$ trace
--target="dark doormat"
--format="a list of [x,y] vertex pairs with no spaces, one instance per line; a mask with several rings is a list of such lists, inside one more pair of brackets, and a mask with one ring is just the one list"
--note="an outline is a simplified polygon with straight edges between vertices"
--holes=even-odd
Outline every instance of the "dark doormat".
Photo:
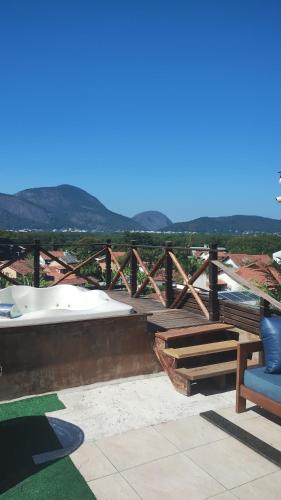
[[37,396],[7,403],[0,404],[0,500],[92,500],[96,498],[84,479],[76,468],[68,455],[77,447],[83,438],[83,432],[78,427],[59,419],[44,415],[45,412],[56,411],[65,408],[55,393],[44,396]]
[[[81,445],[83,441],[83,435],[77,427],[57,419],[48,418],[45,416],[26,416],[0,422],[0,468],[1,472],[0,479],[0,493],[4,493],[3,492],[46,467],[51,462],[68,455]],[[66,426],[66,430],[64,432],[64,426]]]
[[281,467],[281,452],[267,443],[261,440],[247,431],[243,429],[234,423],[228,420],[214,411],[208,411],[200,414],[200,416],[209,422],[218,427],[225,432],[253,450],[262,456],[276,465]]

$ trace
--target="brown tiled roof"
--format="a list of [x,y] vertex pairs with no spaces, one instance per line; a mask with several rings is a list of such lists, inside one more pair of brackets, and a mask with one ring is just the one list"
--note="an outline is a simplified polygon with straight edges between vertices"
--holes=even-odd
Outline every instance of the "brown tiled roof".
[[281,284],[281,274],[272,266],[261,266],[259,267],[241,267],[235,272],[240,276],[247,280],[255,283],[259,285],[264,285],[270,288],[274,288]]
[[242,253],[240,254],[230,253],[225,256],[225,260],[229,258],[234,261],[235,264],[239,266],[245,266],[250,264],[265,265],[270,265],[272,261],[272,259],[267,255],[261,255],[259,254],[255,255]]
[[[64,251],[55,251],[54,250],[50,251],[51,254],[58,258],[62,258],[65,254]],[[45,260],[51,260],[49,256],[47,255],[42,251],[40,251],[40,256]]]
[[[16,273],[24,276],[33,272],[33,268],[32,268],[31,264],[28,263],[28,261],[21,259],[23,260],[18,260],[11,264],[6,268],[5,267],[4,272],[9,268],[10,268],[17,272]],[[9,262],[7,261],[2,261],[3,264]]]
[[119,252],[114,251],[113,253],[116,259],[117,258],[122,257],[126,255],[126,252],[119,251]]
[[[48,277],[53,278],[53,281],[56,282],[63,277],[63,274],[59,272],[64,267],[60,266],[58,269],[58,267],[44,266],[43,269],[43,274]],[[82,277],[78,277],[73,274],[63,279],[62,283],[68,284],[79,285],[85,284],[87,281]]]

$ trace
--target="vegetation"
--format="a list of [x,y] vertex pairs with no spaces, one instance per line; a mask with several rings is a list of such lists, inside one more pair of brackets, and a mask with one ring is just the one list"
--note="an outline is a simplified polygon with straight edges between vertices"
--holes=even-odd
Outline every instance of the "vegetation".
[[[113,245],[118,245],[118,250],[126,250],[131,241],[135,240],[138,245],[159,246],[164,246],[166,240],[171,241],[173,246],[180,246],[184,247],[195,246],[202,246],[205,244],[216,243],[220,246],[225,247],[229,252],[236,253],[263,254],[273,255],[272,253],[281,249],[281,236],[277,235],[267,234],[248,235],[236,236],[220,234],[186,234],[176,233],[172,234],[156,233],[133,233],[129,232],[107,233],[83,233],[57,232],[53,233],[43,232],[30,232],[26,233],[20,232],[16,232],[0,231],[0,240],[10,241],[12,243],[25,246],[32,245],[35,239],[40,239],[41,245],[50,249],[67,248],[72,251],[84,248],[85,254],[90,253],[94,250],[97,251],[101,247],[97,244],[103,243],[108,239],[112,240]],[[149,251],[157,255],[162,249],[149,249]]]
[[[127,252],[133,240],[136,242],[136,246],[140,246],[140,254],[150,270],[162,253],[166,240],[170,241],[181,264],[187,274],[192,274],[201,266],[201,260],[190,255],[189,246],[201,246],[215,242],[221,247],[232,253],[265,254],[272,256],[272,253],[281,249],[281,236],[266,234],[235,236],[227,235],[189,234],[137,233],[126,232],[110,233],[74,233],[64,232],[60,233],[36,232],[28,233],[0,231],[0,242],[24,246],[27,250],[26,259],[33,261],[32,247],[34,240],[39,239],[42,247],[51,250],[64,249],[76,255],[79,262],[99,251],[107,240],[111,240],[113,250]],[[105,281],[100,267],[95,261],[81,269],[81,276],[90,275],[101,281]],[[21,280],[22,284],[32,284],[32,278],[31,274]],[[271,294],[281,298],[281,288],[277,288]],[[144,276],[139,270],[138,277],[138,283],[143,282]],[[4,278],[0,278],[0,287],[6,286],[7,282]],[[129,278],[129,271],[127,265],[123,273]],[[49,284],[42,278],[41,287]],[[123,260],[122,256],[119,260],[121,266]]]

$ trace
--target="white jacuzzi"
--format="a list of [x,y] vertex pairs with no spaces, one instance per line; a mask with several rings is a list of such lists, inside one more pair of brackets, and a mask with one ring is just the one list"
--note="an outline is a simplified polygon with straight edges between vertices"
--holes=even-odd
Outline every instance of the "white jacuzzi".
[[0,290],[0,305],[7,304],[13,305],[10,311],[10,317],[0,316],[0,328],[4,328],[16,326],[37,325],[85,320],[97,318],[123,316],[134,313],[133,307],[110,298],[106,293],[100,290],[88,290],[71,285],[62,284],[53,287],[45,288],[36,288],[28,286],[16,285]]

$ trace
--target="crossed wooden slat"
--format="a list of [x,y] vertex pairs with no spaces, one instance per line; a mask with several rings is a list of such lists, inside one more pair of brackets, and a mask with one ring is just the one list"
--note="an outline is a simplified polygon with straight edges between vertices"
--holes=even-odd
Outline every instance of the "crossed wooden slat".
[[[49,252],[43,248],[40,248],[41,251],[51,259],[55,261],[61,265],[63,267],[69,271],[65,274],[57,281],[51,285],[49,286],[55,286],[60,283],[64,280],[69,276],[73,274],[80,276],[79,275],[79,271],[84,265],[88,264],[94,260],[95,258],[104,253],[105,249],[103,248],[99,251],[93,255],[84,260],[83,262],[74,267],[64,262],[50,252]],[[99,288],[99,283],[97,279],[91,278],[87,276],[83,276],[84,279],[89,283],[94,285]]]
[[128,292],[131,293],[131,288],[129,283],[126,277],[123,272],[130,258],[130,252],[128,252],[122,265],[120,267],[120,265],[111,248],[108,248],[109,253],[110,251],[111,258],[114,262],[117,270],[117,272],[109,287],[110,291],[115,285],[119,279],[120,277],[126,287]]
[[169,254],[174,264],[183,278],[185,285],[183,289],[179,295],[175,300],[171,306],[171,308],[180,307],[181,304],[188,290],[190,291],[206,318],[209,319],[209,313],[207,309],[196,290],[194,289],[193,284],[200,274],[205,270],[209,263],[208,259],[193,276],[189,279],[173,252],[169,251]]
[[145,264],[136,249],[133,248],[132,250],[138,262],[142,268],[147,277],[145,279],[136,292],[134,296],[134,297],[138,297],[147,284],[150,282],[154,289],[159,299],[164,306],[165,306],[165,300],[157,284],[153,278],[154,275],[159,268],[165,258],[165,254],[160,257],[155,265],[151,271],[152,272],[149,272]]
[[158,260],[153,267],[151,271],[146,273],[148,275],[147,276],[137,290],[134,296],[136,299],[140,295],[149,282],[151,282],[151,278],[153,278],[153,277],[162,264],[165,258],[165,254],[164,253]]
[[10,277],[4,273],[2,273],[3,270],[11,265],[16,262],[17,259],[11,259],[11,260],[5,263],[0,266],[0,276],[2,277],[9,282],[15,285],[17,285],[19,284],[15,279]]

